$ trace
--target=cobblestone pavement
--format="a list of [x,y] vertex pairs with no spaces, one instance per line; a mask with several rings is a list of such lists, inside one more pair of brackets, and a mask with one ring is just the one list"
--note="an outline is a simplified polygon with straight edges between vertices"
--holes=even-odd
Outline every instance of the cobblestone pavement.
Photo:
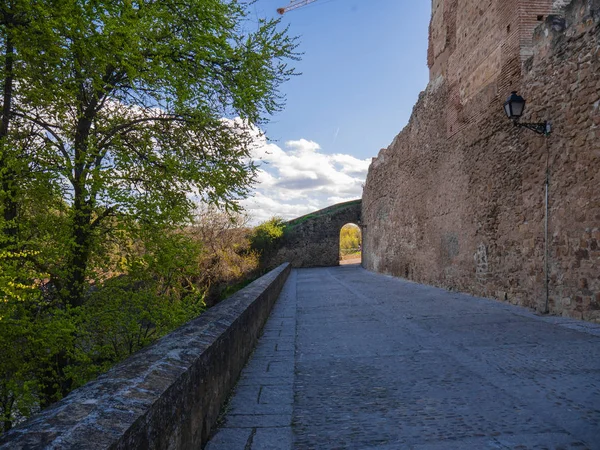
[[355,265],[330,268],[293,270],[267,324],[256,351],[243,372],[220,429],[207,446],[207,450],[326,449],[566,449],[600,449],[600,326],[552,316],[539,316],[527,310],[491,300],[477,298],[369,272]]

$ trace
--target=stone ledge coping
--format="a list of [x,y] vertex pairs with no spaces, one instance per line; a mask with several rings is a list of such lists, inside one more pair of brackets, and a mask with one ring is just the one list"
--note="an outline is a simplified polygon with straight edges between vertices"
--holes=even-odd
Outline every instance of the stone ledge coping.
[[93,381],[72,392],[66,397],[0,437],[0,449],[131,449],[175,449],[200,448],[206,442],[219,414],[221,407],[235,384],[252,350],[291,269],[290,263],[284,263],[188,323],[136,353]]

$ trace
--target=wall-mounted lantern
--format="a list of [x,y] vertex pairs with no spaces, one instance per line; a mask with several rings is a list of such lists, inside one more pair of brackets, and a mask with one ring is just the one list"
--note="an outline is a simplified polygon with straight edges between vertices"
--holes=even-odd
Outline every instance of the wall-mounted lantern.
[[540,134],[547,136],[551,133],[551,123],[546,121],[541,123],[520,123],[519,121],[525,109],[526,101],[524,98],[519,95],[514,90],[511,95],[504,104],[504,110],[507,115],[513,122],[515,126],[526,128]]
[[[526,101],[523,97],[519,96],[516,91],[513,91],[510,96],[504,104],[504,109],[506,114],[513,122],[515,126],[526,128],[547,137],[551,134],[551,123],[547,121],[540,123],[520,123],[519,121],[525,109]],[[549,194],[550,172],[550,164],[549,141],[546,139],[546,168],[545,191],[545,206],[544,229],[544,261],[545,283],[545,302],[544,313],[548,313],[549,309]]]

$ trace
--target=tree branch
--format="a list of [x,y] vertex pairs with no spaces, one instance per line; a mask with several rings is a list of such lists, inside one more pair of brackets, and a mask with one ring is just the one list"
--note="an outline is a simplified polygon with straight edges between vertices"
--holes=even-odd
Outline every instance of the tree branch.
[[112,206],[106,209],[100,214],[91,222],[90,227],[92,231],[96,229],[99,225],[101,221],[110,216],[115,212],[116,208],[115,206]]
[[187,120],[183,117],[179,116],[157,116],[153,117],[148,117],[136,119],[126,123],[119,125],[115,127],[107,133],[105,138],[98,144],[98,148],[102,148],[117,134],[121,132],[125,132],[139,124],[147,122],[184,122]]
[[41,127],[53,136],[56,141],[57,147],[60,151],[64,158],[68,161],[70,166],[71,158],[67,151],[63,141],[59,136],[52,128],[60,128],[57,126],[51,125],[39,119],[35,118],[23,113],[17,111],[13,111],[12,114],[16,116],[32,122]]

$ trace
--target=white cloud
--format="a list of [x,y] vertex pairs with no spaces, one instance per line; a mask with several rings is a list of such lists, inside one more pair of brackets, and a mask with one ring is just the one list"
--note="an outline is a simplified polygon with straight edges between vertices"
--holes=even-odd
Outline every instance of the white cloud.
[[270,142],[262,134],[256,133],[256,146],[251,154],[260,166],[254,195],[241,203],[251,218],[252,223],[256,224],[275,216],[291,219],[334,204],[360,198],[362,194],[362,188],[371,159],[361,160],[346,154],[337,154],[329,155],[323,152],[318,143],[304,139],[285,142],[284,148]]

